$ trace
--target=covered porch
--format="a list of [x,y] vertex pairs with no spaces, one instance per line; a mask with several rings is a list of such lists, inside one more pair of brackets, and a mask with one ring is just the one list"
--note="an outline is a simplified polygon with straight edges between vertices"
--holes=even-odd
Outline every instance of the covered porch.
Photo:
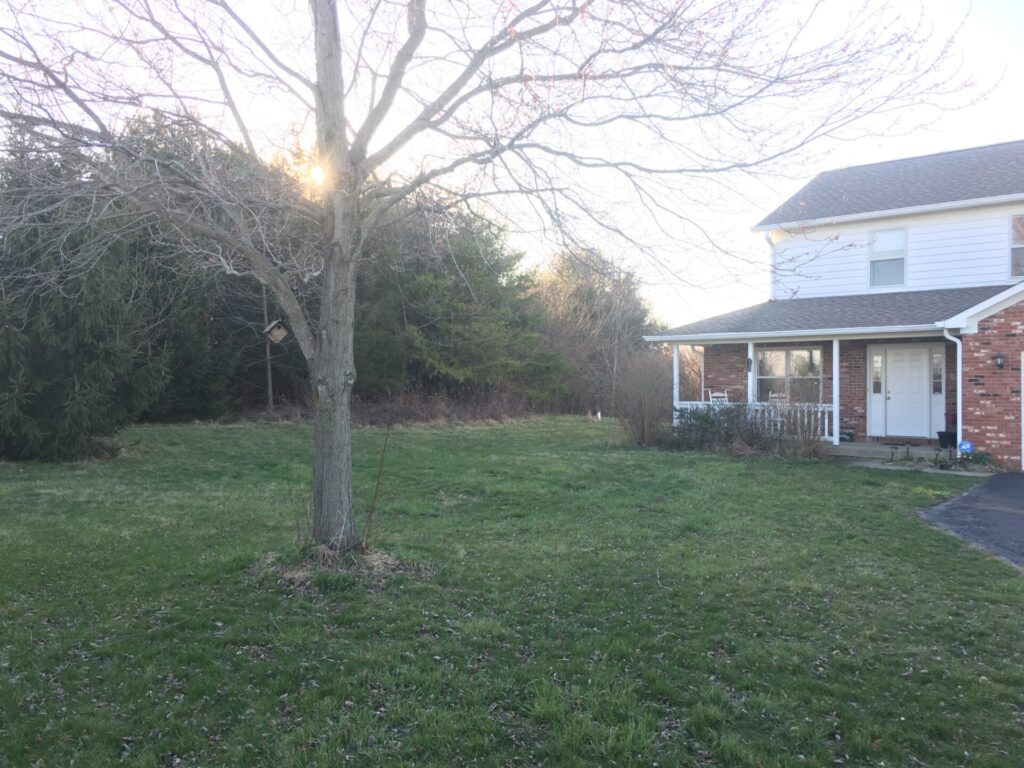
[[[775,418],[779,424],[798,423],[805,413],[822,438],[836,447],[856,444],[934,447],[951,442],[963,452],[982,452],[1004,467],[1024,468],[1024,341],[1024,283],[1013,284],[774,300],[644,337],[673,349],[673,402],[677,413],[741,403],[755,418]],[[681,388],[680,347],[700,348],[701,353]]]
[[[815,435],[835,446],[857,443],[878,444],[884,452],[887,446],[937,446],[940,440],[956,443],[957,422],[957,345],[941,335],[913,336],[908,334],[864,337],[801,337],[748,340],[740,343],[673,344],[673,404],[677,416],[694,410],[744,407],[752,421],[772,434]],[[696,347],[698,354],[680,354],[683,346]],[[697,372],[683,368],[686,364],[699,365],[699,386]]]

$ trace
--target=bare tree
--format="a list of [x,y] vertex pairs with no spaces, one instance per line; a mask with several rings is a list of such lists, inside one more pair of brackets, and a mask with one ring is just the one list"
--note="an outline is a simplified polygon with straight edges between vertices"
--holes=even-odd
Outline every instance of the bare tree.
[[[315,405],[312,530],[315,541],[340,550],[358,545],[351,484],[350,401],[355,375],[352,346],[356,262],[364,256],[365,238],[425,187],[459,204],[517,221],[530,214],[569,245],[613,237],[637,252],[649,250],[654,234],[702,233],[689,202],[700,202],[702,185],[728,183],[738,173],[754,173],[826,137],[834,137],[869,116],[890,116],[943,89],[945,49],[932,47],[883,0],[850,9],[847,2],[764,0],[445,0],[309,0],[308,7],[234,0],[86,0],[73,6],[54,0],[3,0],[7,16],[0,34],[0,116],[64,162],[71,160],[85,169],[66,192],[82,199],[92,195],[92,216],[133,209],[136,218],[180,238],[220,268],[253,275],[271,291],[310,367]],[[317,185],[305,189],[306,175],[274,161],[304,143],[316,146],[308,162]],[[151,143],[136,127],[140,117],[161,122],[164,141]],[[319,307],[305,306],[301,287],[315,281],[320,287]],[[13,205],[4,229],[23,223]]]
[[577,250],[563,253],[553,258],[538,279],[538,298],[544,310],[546,343],[569,363],[563,405],[571,411],[615,414],[619,403],[618,391],[624,368],[638,353],[649,349],[641,336],[651,330],[649,312],[639,292],[639,284],[632,273],[595,251],[584,252]]

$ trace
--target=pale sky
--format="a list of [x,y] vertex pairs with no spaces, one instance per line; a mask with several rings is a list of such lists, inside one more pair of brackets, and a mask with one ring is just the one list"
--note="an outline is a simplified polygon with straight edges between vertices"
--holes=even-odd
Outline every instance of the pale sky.
[[[572,169],[566,177],[595,202],[583,239],[602,248],[606,255],[637,272],[655,315],[672,326],[766,300],[769,295],[768,248],[762,235],[750,232],[752,226],[819,172],[835,168],[1024,138],[1018,119],[1020,96],[1024,91],[1024,65],[1019,54],[1024,22],[1023,0],[892,0],[889,13],[912,25],[921,18],[937,40],[944,40],[963,21],[952,59],[961,69],[951,80],[973,79],[976,87],[955,100],[962,108],[940,112],[924,105],[903,115],[901,128],[879,135],[892,116],[859,124],[857,134],[846,133],[844,142],[818,143],[789,165],[789,176],[756,177],[706,176],[691,183],[692,176],[662,177],[667,194],[640,211],[621,177]],[[268,151],[310,144],[309,103],[292,99],[293,91],[255,86],[264,81],[236,77],[232,83],[257,145]],[[302,0],[283,0],[273,5],[251,0],[251,19],[293,67],[310,72],[308,9]],[[605,134],[567,131],[546,139],[595,150],[592,154],[624,152],[648,167],[685,167],[686,162],[673,157],[660,161],[667,149],[658,139],[615,123]],[[855,16],[856,4],[838,0],[825,4],[817,15],[803,17],[811,3],[784,0],[775,34],[788,34],[793,24],[811,20],[798,44],[815,44],[816,35],[834,36],[833,26],[872,29]],[[509,225],[511,245],[527,253],[526,266],[536,266],[561,245],[541,223],[535,207],[518,211],[513,201],[493,210]],[[187,105],[231,126],[229,113],[217,97],[220,83],[172,50],[166,53],[176,65],[165,73],[179,81],[179,92],[197,100]],[[786,123],[795,110],[836,109],[836,99],[845,106],[847,94],[834,89],[814,101],[761,103],[754,122],[770,127],[769,135],[799,135],[801,115]],[[105,59],[75,58],[78,68],[95,67],[94,80],[123,79],[130,83],[147,74],[139,74],[135,48],[126,43]],[[389,169],[413,174],[437,153],[440,166],[451,148],[425,133],[389,163]],[[34,0],[32,5],[51,9],[45,39],[58,48],[77,28],[77,20],[66,12],[66,0]],[[729,142],[728,131],[702,120],[700,125],[674,137],[673,150],[683,152],[704,140]],[[406,78],[428,93],[442,80],[436,54]],[[420,110],[418,99],[395,104],[390,120],[378,134],[388,137]],[[377,37],[368,38],[368,67],[387,68],[376,60],[392,53],[387,34],[382,34],[379,57],[371,50]],[[373,100],[373,85],[364,73],[350,98],[350,105]],[[244,45],[235,48],[243,69],[261,70],[257,55]],[[489,0],[479,0],[480,15],[473,23],[488,28],[496,23]],[[727,157],[741,162],[747,146],[734,138]],[[757,27],[758,41],[776,42],[771,27]],[[77,31],[86,47],[98,44],[90,28]],[[633,243],[606,235],[613,229],[630,230]],[[398,37],[404,32],[404,16],[391,6]],[[377,6],[352,2],[341,6],[353,13]],[[705,235],[726,252],[715,252],[703,241]],[[640,242],[657,260],[637,254]],[[80,0],[80,9],[104,0]],[[124,34],[115,19],[111,36]],[[494,163],[478,172],[486,178]],[[446,45],[443,35],[431,45]],[[358,18],[347,26],[359,29]]]
[[[927,13],[935,14],[936,24],[950,27],[966,16],[955,54],[962,62],[962,69],[978,83],[975,93],[963,95],[964,108],[939,114],[928,128],[903,135],[866,136],[831,146],[806,163],[806,172],[794,178],[776,178],[761,184],[751,183],[726,211],[707,210],[707,226],[730,242],[732,250],[749,262],[714,266],[713,273],[702,278],[700,286],[669,285],[654,274],[649,274],[646,294],[657,317],[673,326],[768,300],[769,296],[768,249],[762,234],[749,232],[752,226],[821,171],[843,167],[1022,139],[1021,96],[1024,91],[1024,59],[1021,55],[1024,32],[1024,0],[943,0],[926,4]],[[907,123],[920,121],[920,115],[907,115]]]

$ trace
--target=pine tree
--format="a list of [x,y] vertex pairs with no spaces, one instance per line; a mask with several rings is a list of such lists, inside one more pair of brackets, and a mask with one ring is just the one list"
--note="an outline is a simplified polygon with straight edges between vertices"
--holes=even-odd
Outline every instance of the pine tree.
[[[84,457],[95,438],[108,435],[129,422],[161,393],[165,380],[166,357],[150,345],[149,332],[153,311],[149,296],[149,282],[137,242],[123,240],[111,232],[103,257],[86,267],[75,259],[78,244],[103,236],[88,225],[67,228],[68,208],[78,201],[55,199],[47,206],[36,206],[36,211],[19,230],[6,232],[0,244],[0,410],[0,456],[9,459],[69,460]],[[18,205],[20,192],[29,175],[76,173],[75,169],[53,164],[48,158],[28,151],[10,157],[0,173],[0,205]]]

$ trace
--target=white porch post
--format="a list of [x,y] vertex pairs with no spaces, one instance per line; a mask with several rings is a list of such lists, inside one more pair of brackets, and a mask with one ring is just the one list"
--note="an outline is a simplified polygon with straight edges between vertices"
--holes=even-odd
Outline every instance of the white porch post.
[[680,396],[679,386],[680,380],[680,362],[679,358],[680,346],[679,344],[672,345],[673,367],[673,408],[679,408]]
[[832,403],[833,407],[832,422],[832,441],[833,445],[839,445],[840,441],[840,366],[839,358],[840,350],[840,343],[838,338],[833,338],[832,343]]
[[748,365],[747,378],[748,403],[752,403],[756,402],[756,375],[754,355],[754,342],[748,342],[747,349],[747,367]]

